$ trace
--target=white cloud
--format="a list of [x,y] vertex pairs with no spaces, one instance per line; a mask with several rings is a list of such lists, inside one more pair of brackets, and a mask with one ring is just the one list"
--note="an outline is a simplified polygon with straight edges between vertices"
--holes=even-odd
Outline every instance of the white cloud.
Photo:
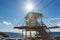
[[51,20],[49,21],[54,20],[60,20],[60,18],[48,18],[48,20]]
[[60,26],[60,20],[59,22],[60,18],[49,18],[47,19],[50,23],[51,21],[51,24],[55,25]]
[[12,23],[5,21],[3,21],[3,24],[8,26],[9,25],[13,24]]
[[58,22],[57,25],[60,26],[60,22]]

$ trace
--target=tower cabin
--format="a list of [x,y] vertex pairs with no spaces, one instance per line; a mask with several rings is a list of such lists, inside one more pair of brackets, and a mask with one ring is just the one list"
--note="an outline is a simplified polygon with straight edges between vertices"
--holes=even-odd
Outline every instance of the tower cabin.
[[31,26],[29,27],[35,26],[39,26],[40,25],[38,21],[37,20],[38,18],[42,18],[42,14],[40,13],[33,12],[29,12],[25,17],[26,22],[26,26]]

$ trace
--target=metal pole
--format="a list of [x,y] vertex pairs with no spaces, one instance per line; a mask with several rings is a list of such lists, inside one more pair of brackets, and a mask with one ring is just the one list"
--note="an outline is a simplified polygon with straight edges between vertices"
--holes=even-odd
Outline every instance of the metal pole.
[[41,26],[43,27],[42,16],[41,18]]
[[28,40],[27,35],[27,29],[25,32],[26,40]]
[[23,40],[23,32],[24,30],[22,28],[22,40]]
[[30,29],[30,39],[32,40],[32,36],[31,31]]

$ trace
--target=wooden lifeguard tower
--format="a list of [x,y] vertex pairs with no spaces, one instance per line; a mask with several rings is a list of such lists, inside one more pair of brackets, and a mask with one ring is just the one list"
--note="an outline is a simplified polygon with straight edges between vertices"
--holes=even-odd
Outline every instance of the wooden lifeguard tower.
[[[47,29],[47,26],[43,23],[42,19],[43,15],[40,13],[33,12],[29,12],[25,17],[25,26],[21,26],[13,27],[17,29],[22,29],[22,36],[23,34],[23,29],[25,29],[26,40],[29,40],[27,39],[32,40],[55,40],[57,39],[53,39],[55,38],[50,35],[49,34],[46,29]],[[32,33],[31,32],[33,31],[37,32],[36,33],[35,37],[32,37]],[[27,31],[30,31],[30,35],[31,36],[27,37]],[[37,21],[40,20],[40,22]]]

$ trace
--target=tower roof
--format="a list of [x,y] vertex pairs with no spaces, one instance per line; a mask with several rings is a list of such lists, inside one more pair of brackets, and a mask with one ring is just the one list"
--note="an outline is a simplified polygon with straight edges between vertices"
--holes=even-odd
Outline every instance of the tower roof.
[[43,16],[41,15],[43,14],[34,12],[29,12],[25,17],[25,19],[36,18],[36,19]]

